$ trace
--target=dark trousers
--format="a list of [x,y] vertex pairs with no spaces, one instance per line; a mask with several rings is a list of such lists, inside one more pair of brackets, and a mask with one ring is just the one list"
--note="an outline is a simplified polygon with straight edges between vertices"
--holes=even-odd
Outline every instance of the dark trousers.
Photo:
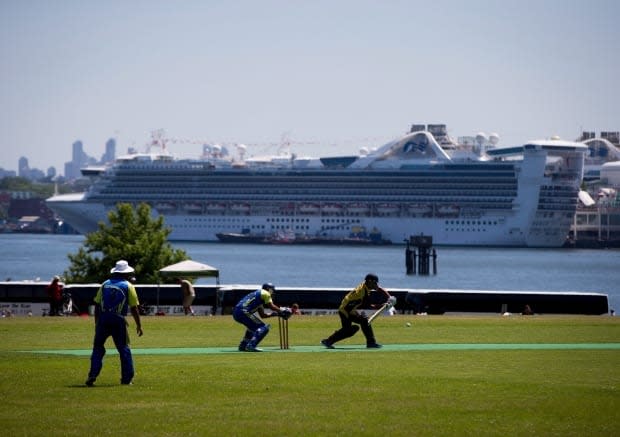
[[259,329],[266,326],[265,322],[253,313],[251,313],[235,308],[233,311],[233,319],[237,322],[245,326],[246,328],[241,344],[247,344],[256,334]]
[[129,344],[129,335],[127,329],[127,323],[124,317],[120,315],[111,313],[102,313],[99,318],[95,331],[95,335],[93,345],[93,350],[91,356],[91,364],[89,374],[89,378],[96,378],[99,374],[103,366],[103,359],[106,353],[105,344],[107,338],[111,336],[119,354],[121,365],[121,382],[126,384],[132,381],[134,374],[134,369],[132,356]]
[[50,316],[63,315],[63,304],[62,300],[57,300],[54,298],[50,298],[49,303],[50,307],[49,314]]
[[[375,344],[376,342],[372,327],[368,322],[368,318],[365,314],[361,314],[356,311],[352,311],[351,313],[347,313],[339,311],[340,318],[342,327],[331,335],[327,340],[331,344],[335,343],[338,341],[351,337],[358,331],[360,327],[366,339],[367,345]],[[352,324],[354,323],[358,324],[359,326]]]

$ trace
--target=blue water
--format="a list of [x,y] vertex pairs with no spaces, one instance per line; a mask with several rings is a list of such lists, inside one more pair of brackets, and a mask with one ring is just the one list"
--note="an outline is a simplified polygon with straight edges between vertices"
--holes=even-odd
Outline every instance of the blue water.
[[[175,243],[171,246],[186,251],[193,260],[209,264],[220,269],[221,284],[259,284],[268,281],[280,286],[329,287],[348,288],[360,282],[365,274],[372,271],[379,275],[381,285],[386,288],[478,290],[563,291],[594,292],[608,294],[610,308],[620,309],[620,250],[480,248],[437,247],[438,274],[428,276],[406,275],[404,246],[357,247],[285,245],[256,245],[209,243]],[[85,239],[81,236],[0,234],[0,279],[49,281],[53,275],[62,274],[69,266],[67,254],[76,252]],[[211,283],[207,278],[198,282]]]

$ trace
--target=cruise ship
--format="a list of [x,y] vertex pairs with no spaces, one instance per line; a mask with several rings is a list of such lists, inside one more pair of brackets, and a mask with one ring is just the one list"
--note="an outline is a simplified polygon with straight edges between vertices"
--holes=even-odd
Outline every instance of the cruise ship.
[[318,158],[277,157],[273,159],[233,159],[218,153],[199,159],[177,159],[164,150],[154,153],[138,153],[120,157],[107,168],[83,169],[94,181],[86,193],[57,195],[47,199],[47,206],[82,234],[96,231],[98,222],[106,221],[108,212],[121,202],[137,205],[145,201],[152,207],[153,215],[163,215],[172,241],[217,241],[217,234],[247,232],[267,235],[284,231],[309,236],[348,237],[355,228],[379,231],[383,238],[394,243],[403,243],[415,235],[432,236],[434,245],[530,247],[559,247],[564,244],[576,210],[579,188],[583,176],[586,145],[558,139],[531,141],[517,147],[496,148],[497,137],[478,135],[470,142],[453,141],[447,134],[445,125],[414,125],[406,134],[368,153],[349,156]]

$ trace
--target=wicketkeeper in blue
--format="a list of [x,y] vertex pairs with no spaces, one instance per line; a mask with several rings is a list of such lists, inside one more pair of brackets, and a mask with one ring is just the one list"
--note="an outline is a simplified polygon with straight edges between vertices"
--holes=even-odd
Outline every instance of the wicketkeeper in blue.
[[106,352],[105,345],[107,338],[111,336],[118,351],[121,364],[121,384],[130,385],[134,376],[134,368],[132,356],[129,344],[128,324],[125,317],[129,310],[133,316],[138,336],[143,335],[138,307],[139,303],[137,294],[133,284],[129,281],[129,277],[135,270],[124,260],[119,260],[111,271],[111,278],[104,282],[98,291],[94,299],[95,304],[95,333],[89,374],[85,384],[92,387],[103,366],[103,359]]
[[[279,307],[273,303],[272,297],[275,292],[275,286],[270,283],[265,283],[259,289],[248,294],[240,300],[233,310],[233,319],[247,328],[244,336],[238,347],[239,351],[260,352],[263,350],[256,346],[260,343],[270,330],[270,325],[263,322],[262,318],[278,316],[288,319],[292,313],[290,309],[285,307]],[[265,313],[264,306],[268,306],[273,312]],[[257,311],[260,316],[256,315]]]

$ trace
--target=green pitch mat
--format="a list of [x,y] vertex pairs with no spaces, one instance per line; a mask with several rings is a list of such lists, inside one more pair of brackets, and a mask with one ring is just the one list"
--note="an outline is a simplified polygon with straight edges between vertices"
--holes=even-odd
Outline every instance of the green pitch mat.
[[[263,353],[289,353],[296,352],[311,353],[321,352],[332,353],[355,352],[366,352],[371,353],[397,351],[444,351],[457,350],[461,351],[468,350],[615,350],[620,349],[620,343],[574,343],[552,344],[523,343],[513,344],[489,343],[491,344],[389,344],[380,349],[368,349],[363,345],[346,345],[338,346],[334,349],[328,349],[320,345],[314,346],[294,346],[286,350],[282,350],[277,347],[263,347]],[[236,347],[209,347],[207,348],[164,348],[132,349],[133,355],[167,355],[240,353]],[[92,353],[90,349],[59,349],[57,350],[43,350],[19,351],[26,353],[48,354],[82,356],[88,356]],[[107,354],[118,354],[112,345],[107,348]]]

